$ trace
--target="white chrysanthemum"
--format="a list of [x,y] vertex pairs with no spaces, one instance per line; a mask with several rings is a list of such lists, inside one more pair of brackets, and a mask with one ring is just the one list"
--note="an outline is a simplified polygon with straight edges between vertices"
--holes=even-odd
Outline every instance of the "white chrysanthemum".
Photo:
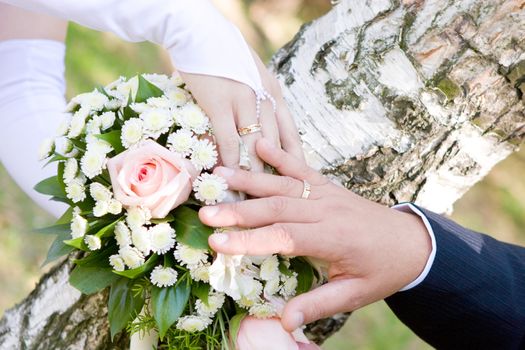
[[222,307],[225,301],[225,293],[220,293],[214,292],[216,293],[211,293],[208,297],[207,303],[199,299],[195,302],[195,308],[197,311],[198,315],[202,316],[211,317]]
[[89,120],[86,125],[86,129],[85,130],[87,135],[100,134],[101,132],[101,122],[98,116],[93,116],[92,119]]
[[176,328],[190,333],[199,332],[205,330],[211,323],[211,319],[205,317],[194,315],[190,315],[188,316],[184,316],[179,318],[176,325]]
[[151,250],[158,254],[164,254],[174,247],[175,243],[175,230],[167,223],[161,223],[154,226],[149,229],[149,233],[151,241]]
[[152,284],[158,287],[168,287],[174,285],[177,281],[178,274],[176,270],[170,267],[164,267],[159,265],[155,267],[151,273],[150,278]]
[[144,113],[152,107],[148,105],[147,104],[143,102],[141,103],[134,103],[130,104],[130,108],[139,114]]
[[84,237],[84,241],[85,243],[91,251],[99,250],[100,249],[102,244],[101,240],[98,236],[92,235],[87,235]]
[[74,206],[76,207],[73,207],[72,213],[73,217],[75,215],[81,215],[82,211],[81,210],[78,206]]
[[39,160],[43,160],[49,157],[54,153],[55,149],[55,143],[54,139],[50,138],[46,138],[40,145],[38,153],[38,158]]
[[263,290],[262,283],[252,278],[247,277],[243,275],[242,282],[240,285],[240,293],[241,297],[237,302],[240,306],[245,307],[250,307],[261,301],[261,294]]
[[124,271],[125,269],[125,265],[124,261],[120,255],[118,255],[120,254],[110,255],[109,260],[110,266],[116,271]]
[[173,85],[173,86],[178,87],[182,86],[184,83],[184,82],[181,76],[178,72],[174,72],[170,78],[170,80]]
[[96,217],[101,217],[107,214],[108,214],[109,202],[110,201],[97,201],[93,209],[93,215]]
[[131,93],[132,100],[134,100],[136,96],[138,89],[138,78],[139,77],[135,76],[127,80],[122,82],[116,86],[116,90],[120,96],[123,100],[126,104]]
[[163,97],[152,97],[147,100],[146,103],[153,108],[156,108],[166,110],[167,110],[176,106],[165,96],[161,96]]
[[144,135],[143,128],[144,128],[144,124],[142,120],[138,118],[131,118],[125,122],[122,128],[121,140],[122,144],[126,149],[136,144],[141,141]]
[[130,245],[131,243],[131,232],[124,222],[120,221],[119,221],[115,227],[115,232],[114,230],[116,240],[118,245],[121,247],[125,247]]
[[81,162],[81,170],[85,176],[91,179],[101,174],[107,163],[107,159],[105,154],[88,150],[81,159],[80,164]]
[[184,128],[189,129],[193,131],[197,134],[204,134],[209,128],[209,118],[205,114],[203,110],[197,105],[193,103],[188,103],[180,108],[179,112],[176,119],[177,123]]
[[279,261],[276,255],[272,255],[264,260],[260,267],[260,278],[266,281],[272,280],[276,278],[279,278],[280,273],[279,268]]
[[198,249],[179,243],[176,248],[174,254],[175,258],[184,266],[187,266],[190,270],[199,266],[207,262],[208,254],[207,250],[203,249]]
[[191,154],[192,149],[196,139],[191,131],[184,129],[180,129],[175,132],[170,134],[167,140],[167,144],[170,150],[178,153],[185,157]]
[[150,74],[142,74],[142,77],[152,84],[159,88],[163,90],[167,88],[167,87],[170,83],[169,77],[165,75],[161,74],[154,73]]
[[108,210],[109,213],[115,215],[117,215],[121,213],[123,208],[122,203],[119,201],[115,199],[111,199],[109,203]]
[[149,255],[149,254],[151,250],[151,242],[148,230],[146,227],[137,227],[132,229],[131,235],[132,241],[134,246],[142,252],[145,256]]
[[83,131],[85,127],[86,119],[87,118],[89,114],[89,110],[85,109],[86,108],[81,108],[75,113],[71,119],[71,121],[69,131],[67,135],[70,138],[77,138]]
[[105,108],[109,110],[114,111],[118,110],[119,108],[123,106],[123,102],[117,98],[109,100],[105,105]]
[[277,315],[277,311],[275,306],[269,303],[259,303],[250,307],[249,312],[249,314],[257,318],[266,319],[264,318],[269,318],[273,317]]
[[195,180],[193,184],[193,188],[195,193],[195,197],[199,200],[203,201],[207,205],[213,205],[220,202],[224,199],[226,195],[227,185],[225,180],[221,177],[214,174],[203,173]]
[[112,90],[116,89],[116,87],[126,81],[126,78],[122,76],[119,77],[119,78],[114,81],[113,81],[105,86],[104,89],[106,92],[107,93]]
[[297,287],[298,285],[297,273],[293,272],[292,276],[282,276],[283,284],[281,288],[280,293],[282,296],[287,298],[290,297],[295,296]]
[[144,133],[148,136],[154,138],[158,138],[162,134],[168,132],[173,123],[173,121],[170,115],[166,110],[155,108],[156,109],[151,109],[141,114],[140,117],[143,121]]
[[125,264],[132,269],[137,268],[143,265],[145,261],[143,254],[136,248],[129,246],[124,246],[126,247],[121,247],[120,251],[119,249],[119,254],[122,258]]
[[138,227],[140,227],[144,225],[149,224],[149,220],[151,219],[151,212],[149,209],[140,207],[131,207],[127,209],[126,220],[127,223],[131,229]]
[[105,155],[109,153],[113,150],[113,148],[110,143],[106,141],[101,139],[94,135],[88,135],[87,134],[86,139],[87,144],[86,145],[87,151],[99,153]]
[[80,238],[78,237],[83,237],[87,231],[88,227],[88,221],[84,218],[78,214],[75,214],[72,219],[70,228],[71,230],[71,235],[73,239]]
[[101,111],[104,107],[105,103],[109,100],[107,96],[95,89],[90,93],[84,93],[77,96],[73,98],[73,102],[74,101],[78,103],[84,108],[95,111]]
[[83,201],[86,197],[85,178],[82,176],[77,176],[71,181],[66,185],[66,193],[67,197],[73,201],[75,203]]
[[74,152],[74,146],[70,139],[69,139],[65,137],[60,137],[56,139],[55,140],[55,152],[64,156],[69,157],[73,156],[75,155],[71,152]]
[[204,139],[195,141],[192,148],[191,161],[197,169],[211,169],[216,163],[218,158],[218,154],[215,145],[208,140]]
[[96,201],[106,202],[110,201],[112,197],[112,193],[111,192],[108,188],[101,184],[97,182],[94,182],[90,184],[89,188],[91,197]]
[[280,280],[279,278],[275,278],[267,281],[265,283],[264,289],[264,293],[265,297],[273,296],[274,295],[278,293],[280,288]]
[[65,136],[68,132],[71,122],[71,115],[67,114],[69,115],[66,116],[61,120],[59,125],[56,131],[56,135],[59,136]]
[[65,184],[68,184],[77,176],[78,172],[78,161],[74,158],[70,158],[65,161],[65,163],[63,175],[63,180]]
[[176,106],[182,106],[188,102],[190,98],[189,94],[183,89],[178,87],[173,87],[165,92],[166,97],[167,97],[172,104]]
[[116,119],[116,116],[114,112],[104,112],[104,113],[99,116],[99,117],[101,128],[104,131],[112,127],[113,126]]
[[195,281],[200,281],[208,283],[210,278],[209,269],[211,265],[208,263],[206,263],[202,265],[194,268],[190,270],[190,274],[191,278]]

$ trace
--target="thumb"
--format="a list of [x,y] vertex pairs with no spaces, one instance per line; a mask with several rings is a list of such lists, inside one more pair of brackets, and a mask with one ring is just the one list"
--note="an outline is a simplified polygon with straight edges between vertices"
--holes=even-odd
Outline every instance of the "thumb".
[[290,332],[308,323],[340,313],[352,311],[360,307],[365,305],[364,281],[361,279],[342,279],[333,281],[308,292],[295,297],[288,302],[285,307],[281,319],[283,328]]

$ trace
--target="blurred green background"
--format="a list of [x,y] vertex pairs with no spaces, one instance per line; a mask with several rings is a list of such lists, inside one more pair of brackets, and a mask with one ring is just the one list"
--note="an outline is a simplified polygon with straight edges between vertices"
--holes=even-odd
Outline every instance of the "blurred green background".
[[[0,316],[7,309],[23,299],[33,288],[39,276],[50,267],[40,268],[51,240],[44,236],[32,233],[33,228],[42,227],[52,222],[52,218],[32,203],[28,197],[17,188],[4,169],[0,167],[0,300]],[[108,34],[98,33],[74,25],[69,28],[67,43],[67,65],[68,97],[73,96],[81,92],[92,90],[94,85],[107,83],[122,75],[131,75],[141,72],[169,73],[171,69],[169,61],[164,51],[151,44],[127,44]],[[456,205],[452,218],[465,226],[484,232],[488,232],[502,240],[525,244],[525,179],[525,150],[514,154],[494,168],[486,178],[471,189]],[[274,51],[292,38],[301,24],[322,14],[330,8],[329,0],[221,0],[216,3],[241,29],[250,43],[264,59],[268,59]],[[357,311],[338,334],[327,341],[323,348],[327,350],[358,349],[426,349],[431,348],[415,336],[401,323],[397,320],[384,303],[380,302]]]

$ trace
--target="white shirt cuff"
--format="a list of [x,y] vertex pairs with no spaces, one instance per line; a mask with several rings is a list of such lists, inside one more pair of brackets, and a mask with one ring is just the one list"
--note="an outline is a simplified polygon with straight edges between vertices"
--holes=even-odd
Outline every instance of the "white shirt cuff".
[[434,261],[436,254],[437,249],[435,236],[432,228],[427,218],[424,213],[411,203],[403,203],[393,206],[392,208],[403,212],[416,214],[421,218],[426,228],[431,240],[432,249],[426,264],[423,270],[419,276],[413,281],[398,291],[406,291],[411,289],[417,286],[422,283],[430,271]]

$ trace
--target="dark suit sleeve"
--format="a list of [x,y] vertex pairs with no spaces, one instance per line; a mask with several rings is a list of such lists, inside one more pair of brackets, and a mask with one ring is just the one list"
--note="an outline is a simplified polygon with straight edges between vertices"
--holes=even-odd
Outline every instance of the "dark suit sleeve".
[[488,236],[468,230],[441,216],[420,208],[429,220],[436,239],[436,256],[430,272],[422,283],[412,289],[392,295],[385,300],[398,318],[429,344],[439,349],[525,349],[525,248],[500,242]]

